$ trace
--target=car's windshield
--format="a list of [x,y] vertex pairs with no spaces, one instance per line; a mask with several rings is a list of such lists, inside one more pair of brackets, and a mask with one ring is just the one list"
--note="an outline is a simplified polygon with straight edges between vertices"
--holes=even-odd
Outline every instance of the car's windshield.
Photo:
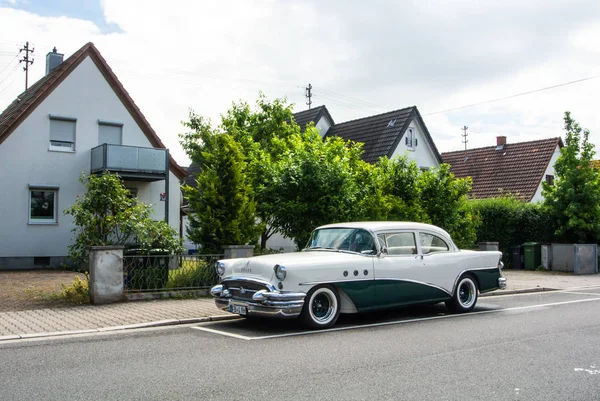
[[315,230],[311,235],[311,237],[305,249],[324,249],[348,251],[366,254],[374,254],[376,251],[373,236],[367,231],[362,229],[348,228],[326,228]]

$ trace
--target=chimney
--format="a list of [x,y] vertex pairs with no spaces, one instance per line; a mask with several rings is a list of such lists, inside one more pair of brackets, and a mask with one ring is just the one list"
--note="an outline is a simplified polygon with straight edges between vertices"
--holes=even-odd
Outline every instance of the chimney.
[[506,136],[497,136],[497,147],[501,148],[502,147],[506,144]]
[[54,47],[52,52],[49,52],[46,56],[46,75],[47,75],[60,65],[63,61],[64,54],[57,53],[57,51],[56,47]]

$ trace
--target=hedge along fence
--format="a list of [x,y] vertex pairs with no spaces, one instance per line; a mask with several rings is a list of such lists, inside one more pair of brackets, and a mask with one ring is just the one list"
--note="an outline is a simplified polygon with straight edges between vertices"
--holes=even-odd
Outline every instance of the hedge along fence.
[[501,197],[476,200],[471,200],[470,205],[473,213],[477,215],[480,221],[477,231],[477,238],[478,242],[495,241],[499,242],[500,249],[503,253],[503,261],[506,267],[510,267],[510,247],[514,245],[520,245],[526,242],[532,241],[544,243],[553,241],[556,228],[551,217],[542,204],[524,202],[512,197]]

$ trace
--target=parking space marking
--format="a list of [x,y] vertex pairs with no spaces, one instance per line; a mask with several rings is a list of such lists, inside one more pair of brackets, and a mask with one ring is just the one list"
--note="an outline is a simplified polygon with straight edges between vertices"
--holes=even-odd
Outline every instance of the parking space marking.
[[257,339],[254,337],[250,337],[237,334],[219,330],[203,327],[199,327],[195,326],[197,327],[190,327],[193,329],[204,331],[216,334],[218,334],[235,338],[246,340],[250,340]]
[[584,295],[593,296],[597,296],[600,295],[596,292],[597,293],[592,292],[588,292],[572,291],[561,291],[561,293],[566,294]]
[[213,329],[206,327],[191,327],[199,330],[227,336],[245,340],[261,340],[288,337],[348,330],[377,327],[427,321],[441,319],[461,317],[511,311],[531,309],[541,308],[571,304],[596,301],[600,301],[600,297],[579,300],[575,300],[532,305],[506,308],[473,312],[462,314],[455,314],[412,319],[377,323],[341,327],[318,330],[303,331],[281,334],[269,335],[252,337],[231,333],[225,331]]

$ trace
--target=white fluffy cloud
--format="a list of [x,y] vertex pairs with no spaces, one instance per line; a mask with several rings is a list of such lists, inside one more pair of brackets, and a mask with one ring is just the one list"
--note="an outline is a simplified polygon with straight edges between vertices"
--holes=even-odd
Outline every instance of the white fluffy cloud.
[[[417,104],[440,151],[461,149],[461,126],[470,126],[469,147],[494,145],[496,135],[505,135],[513,142],[562,135],[562,114],[568,109],[583,126],[592,129],[592,138],[600,151],[600,119],[595,106],[600,88],[600,78],[523,96],[440,114],[429,113],[494,99],[599,74],[600,8],[596,1],[471,1],[441,2],[432,0],[415,2],[316,0],[292,1],[258,0],[197,1],[187,0],[160,1],[102,0],[105,22],[119,26],[121,32],[105,33],[91,22],[67,17],[51,18],[0,6],[0,71],[11,59],[9,54],[27,39],[36,45],[36,60],[30,76],[35,80],[43,75],[43,57],[54,45],[67,56],[89,41],[94,42],[179,163],[189,163],[179,145],[177,136],[190,108],[215,120],[236,100],[254,101],[260,89],[270,98],[285,96],[300,110],[306,108],[303,87],[310,82],[314,88],[314,104],[325,104],[338,122]],[[0,76],[0,109],[6,105],[23,89],[22,75],[10,65]]]

